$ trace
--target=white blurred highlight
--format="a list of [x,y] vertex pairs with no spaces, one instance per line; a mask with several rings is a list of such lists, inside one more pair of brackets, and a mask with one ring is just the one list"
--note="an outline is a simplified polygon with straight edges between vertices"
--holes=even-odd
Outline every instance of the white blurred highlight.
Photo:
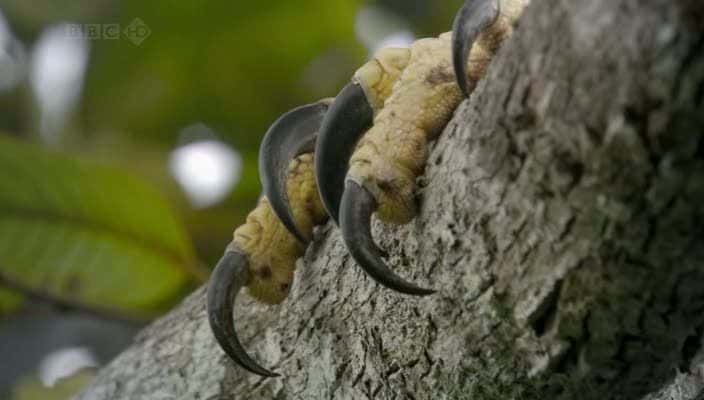
[[224,200],[241,178],[242,168],[242,159],[239,153],[223,142],[212,139],[205,139],[183,145],[172,152],[169,163],[171,173],[183,189],[193,206],[197,208],[204,208],[218,203]]
[[355,21],[355,32],[358,39],[369,51],[372,55],[381,48],[388,47],[408,47],[415,41],[415,37],[409,29],[406,21],[394,14],[380,7],[369,6],[361,9],[356,16]]
[[50,144],[56,144],[59,140],[59,135],[65,126],[68,118],[78,102],[82,91],[84,78],[89,56],[89,46],[86,38],[82,35],[77,35],[71,24],[58,24],[44,30],[38,40],[32,52],[30,72],[30,84],[38,106],[40,115],[39,131],[45,141]]
[[412,32],[404,30],[402,31],[394,32],[383,38],[378,42],[372,50],[372,53],[376,53],[380,49],[388,47],[401,48],[409,48],[416,39]]
[[39,379],[45,386],[52,387],[60,380],[71,376],[84,368],[99,366],[95,356],[91,350],[85,347],[74,347],[61,349],[53,352],[44,357],[40,363],[39,368]]

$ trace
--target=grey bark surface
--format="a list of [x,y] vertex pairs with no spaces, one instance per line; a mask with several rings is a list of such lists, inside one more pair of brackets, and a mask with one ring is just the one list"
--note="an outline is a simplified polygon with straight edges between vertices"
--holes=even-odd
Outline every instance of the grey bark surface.
[[316,232],[316,239],[299,265],[290,297],[278,307],[256,305],[244,295],[236,306],[238,327],[245,346],[264,365],[282,374],[280,379],[262,379],[233,366],[213,340],[206,320],[204,290],[195,291],[183,304],[145,330],[125,352],[104,369],[77,399],[361,399],[608,398],[689,399],[701,396],[704,388],[704,354],[701,350],[704,321],[704,4],[696,0],[533,0],[512,39],[505,44],[470,100],[464,102],[433,148],[419,189],[420,216],[404,227],[374,226],[375,237],[390,254],[389,263],[403,276],[439,292],[426,298],[407,297],[384,289],[368,278],[348,255],[338,232],[329,224]]

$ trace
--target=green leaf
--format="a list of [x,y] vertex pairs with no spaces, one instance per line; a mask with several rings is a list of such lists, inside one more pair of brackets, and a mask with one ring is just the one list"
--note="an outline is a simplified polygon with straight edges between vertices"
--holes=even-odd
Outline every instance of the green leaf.
[[163,198],[151,187],[135,177],[118,170],[45,151],[0,135],[0,274],[26,287],[64,301],[117,310],[149,312],[157,311],[175,301],[189,283],[204,280],[206,275],[200,268],[185,230]]

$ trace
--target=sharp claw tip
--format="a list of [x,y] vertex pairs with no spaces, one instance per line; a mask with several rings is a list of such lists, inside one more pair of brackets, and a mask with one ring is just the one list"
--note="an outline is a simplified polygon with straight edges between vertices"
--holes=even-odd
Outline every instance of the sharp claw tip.
[[227,356],[237,365],[252,373],[266,377],[275,377],[280,376],[260,366],[249,357],[239,341],[232,316],[232,306],[238,293],[245,286],[248,280],[248,261],[246,256],[239,251],[231,243],[216,266],[211,277],[207,293],[207,311],[210,326],[216,340]]
[[401,293],[412,295],[420,296],[424,296],[431,295],[436,293],[436,289],[423,288],[417,287],[412,290],[410,290],[402,291]]
[[372,194],[362,186],[353,180],[348,180],[341,199],[340,226],[343,238],[353,258],[362,269],[371,277],[382,285],[397,292],[410,295],[423,296],[431,294],[436,290],[423,288],[404,280],[388,268],[382,259],[385,255],[384,251],[375,244],[371,234],[370,226],[372,213],[376,210],[377,204]]

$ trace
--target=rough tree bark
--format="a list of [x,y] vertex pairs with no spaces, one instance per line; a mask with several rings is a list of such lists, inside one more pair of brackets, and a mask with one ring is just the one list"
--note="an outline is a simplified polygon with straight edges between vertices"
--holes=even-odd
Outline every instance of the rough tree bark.
[[330,224],[316,233],[316,239],[299,267],[290,298],[280,307],[262,307],[244,298],[237,304],[240,333],[247,348],[263,363],[284,376],[265,380],[234,367],[214,343],[204,313],[204,290],[196,291],[184,304],[145,330],[128,350],[106,367],[78,399],[314,399],[387,399],[552,397],[693,398],[704,389],[704,220],[704,3],[694,0],[533,0],[513,38],[506,43],[472,98],[461,106],[432,151],[420,189],[421,215],[409,225],[396,228],[375,225],[375,235],[391,255],[390,264],[411,280],[440,290],[426,299],[403,296],[384,289],[366,277],[348,256],[339,234]]

